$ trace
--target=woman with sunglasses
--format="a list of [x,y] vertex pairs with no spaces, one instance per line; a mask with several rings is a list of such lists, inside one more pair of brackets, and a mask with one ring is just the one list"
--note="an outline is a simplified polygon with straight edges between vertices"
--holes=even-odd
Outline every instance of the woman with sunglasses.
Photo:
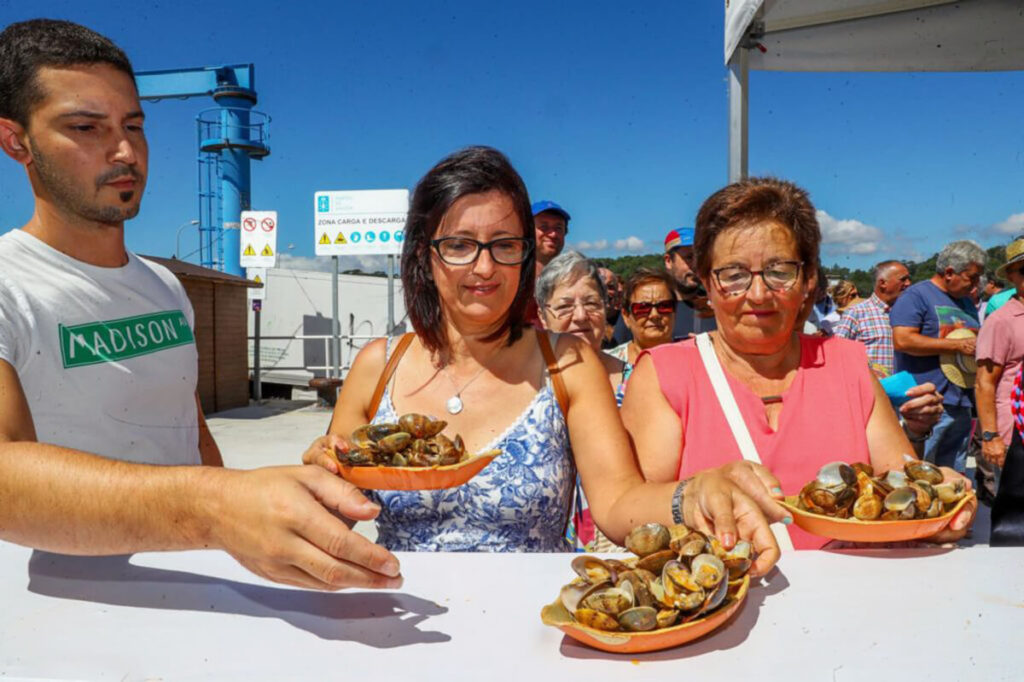
[[664,271],[645,268],[640,268],[627,279],[624,289],[623,319],[632,336],[631,340],[610,350],[609,354],[622,360],[631,368],[643,351],[672,341],[676,306],[675,286],[670,276]]
[[[915,452],[879,383],[870,372],[864,347],[855,341],[797,334],[797,323],[806,299],[815,292],[821,235],[815,211],[806,193],[794,184],[771,178],[752,178],[724,187],[706,200],[697,215],[695,242],[697,273],[707,291],[716,316],[717,332],[657,348],[641,356],[631,377],[621,414],[634,443],[644,475],[652,481],[686,480],[693,472],[716,467],[758,501],[769,518],[792,521],[777,503],[783,490],[792,495],[815,476],[822,465],[832,461],[869,461],[879,472],[904,466],[903,454]],[[792,527],[779,533],[782,546],[820,548],[827,541]],[[953,540],[963,536],[973,516],[973,508],[963,511],[936,540]],[[946,477],[959,476],[947,469]]]
[[755,568],[764,572],[778,558],[778,550],[758,506],[718,472],[699,474],[691,485],[645,482],[636,465],[602,365],[590,346],[571,334],[552,335],[528,326],[524,313],[534,287],[534,233],[529,198],[521,178],[498,150],[473,146],[444,159],[424,176],[415,189],[405,230],[401,270],[406,306],[415,334],[368,344],[358,355],[342,387],[328,432],[303,458],[337,471],[331,448],[347,448],[346,436],[366,422],[393,422],[403,413],[435,415],[448,421],[447,433],[461,435],[469,452],[497,449],[502,453],[465,485],[437,491],[377,491],[373,496],[381,508],[377,521],[379,543],[397,551],[568,551],[565,532],[577,469],[597,524],[616,542],[641,522],[678,520],[714,531],[727,546],[745,536],[762,552]]

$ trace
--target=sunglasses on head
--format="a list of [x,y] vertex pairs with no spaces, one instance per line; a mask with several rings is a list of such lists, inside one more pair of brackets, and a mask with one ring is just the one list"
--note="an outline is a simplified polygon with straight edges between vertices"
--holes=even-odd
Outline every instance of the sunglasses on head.
[[652,310],[656,309],[660,315],[668,315],[673,313],[675,309],[675,301],[671,299],[666,299],[655,302],[643,301],[630,303],[630,309],[631,313],[634,318],[641,318],[649,316]]

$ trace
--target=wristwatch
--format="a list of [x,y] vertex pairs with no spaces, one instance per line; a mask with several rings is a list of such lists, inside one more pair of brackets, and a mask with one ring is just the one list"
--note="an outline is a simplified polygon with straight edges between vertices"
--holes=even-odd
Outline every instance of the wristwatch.
[[981,440],[984,442],[988,442],[993,440],[999,437],[999,433],[991,431],[982,431],[981,436]]

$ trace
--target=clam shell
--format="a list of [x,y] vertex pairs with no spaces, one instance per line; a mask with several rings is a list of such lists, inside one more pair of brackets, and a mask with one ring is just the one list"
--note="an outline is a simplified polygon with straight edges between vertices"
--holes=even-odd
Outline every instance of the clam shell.
[[660,523],[650,523],[635,528],[628,534],[625,540],[625,547],[639,557],[644,557],[669,548],[671,537],[668,529]]

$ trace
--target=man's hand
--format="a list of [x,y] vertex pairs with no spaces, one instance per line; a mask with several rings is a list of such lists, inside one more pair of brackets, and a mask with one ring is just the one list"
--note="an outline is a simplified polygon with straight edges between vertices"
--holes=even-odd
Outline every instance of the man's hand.
[[944,411],[942,395],[937,392],[933,383],[925,382],[908,390],[905,395],[911,399],[901,406],[899,410],[908,430],[915,435],[921,435],[929,432],[940,419]]
[[996,466],[1001,467],[1004,465],[1007,452],[1007,448],[1001,437],[997,436],[991,440],[982,443],[982,455],[988,462]]
[[205,503],[212,520],[209,534],[213,544],[225,550],[252,572],[274,581],[313,589],[334,590],[349,587],[396,589],[402,585],[399,563],[391,553],[350,529],[336,514],[358,520],[373,520],[380,508],[368,501],[357,488],[335,475],[316,467],[267,467],[250,471],[211,470],[209,498]]
[[976,347],[976,337],[972,336],[967,338],[953,340],[956,342],[954,350],[965,355],[974,356]]

